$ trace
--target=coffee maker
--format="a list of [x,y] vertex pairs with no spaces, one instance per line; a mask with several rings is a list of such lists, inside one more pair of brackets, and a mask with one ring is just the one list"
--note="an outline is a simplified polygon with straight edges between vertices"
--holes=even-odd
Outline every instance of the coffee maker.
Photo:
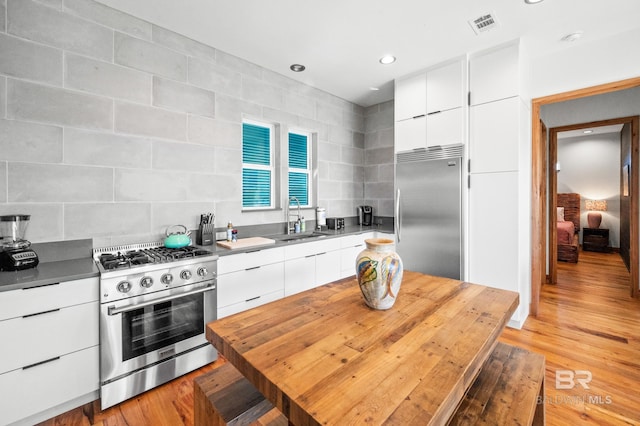
[[0,217],[0,271],[15,271],[37,267],[39,260],[37,254],[30,248],[31,243],[23,238],[30,219],[30,215],[4,215]]
[[373,211],[372,206],[367,205],[363,205],[357,207],[358,223],[360,225],[367,226],[371,226],[373,222]]

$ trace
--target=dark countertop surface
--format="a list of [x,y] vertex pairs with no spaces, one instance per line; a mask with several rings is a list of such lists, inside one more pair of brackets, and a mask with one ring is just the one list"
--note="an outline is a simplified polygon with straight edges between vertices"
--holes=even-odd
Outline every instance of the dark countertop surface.
[[[0,271],[0,292],[40,286],[60,282],[99,276],[99,271],[91,256],[86,255],[90,252],[90,240],[79,240],[70,242],[46,243],[34,247],[40,258],[40,264],[35,268],[19,271]],[[201,247],[221,256],[236,254],[259,249],[266,249],[316,241],[326,239],[372,232],[393,233],[393,226],[371,226],[348,225],[342,230],[329,230],[325,228],[322,232],[323,236],[311,237],[313,230],[309,230],[305,232],[310,237],[299,240],[289,241],[278,240],[288,236],[282,235],[266,235],[263,237],[275,239],[276,243],[272,245],[245,248],[241,249],[228,249],[215,245]],[[302,235],[292,233],[289,237]],[[61,257],[60,252],[64,253]]]
[[[285,235],[281,234],[275,235],[259,235],[261,236],[276,240],[275,244],[249,247],[238,249],[228,249],[217,245],[209,246],[200,246],[203,248],[212,251],[220,256],[236,254],[251,251],[261,250],[298,244],[319,241],[326,239],[372,232],[378,232],[394,234],[393,226],[374,226],[346,225],[344,229],[338,230],[322,229],[322,236],[310,236],[315,230],[308,230],[304,233]],[[283,238],[300,236],[307,235],[310,237],[289,241],[282,241]],[[239,237],[244,239],[244,236]]]
[[61,282],[93,277],[97,277],[99,272],[92,258],[87,257],[83,258],[54,261],[41,263],[35,268],[19,271],[4,271],[0,272],[0,292],[46,285]]

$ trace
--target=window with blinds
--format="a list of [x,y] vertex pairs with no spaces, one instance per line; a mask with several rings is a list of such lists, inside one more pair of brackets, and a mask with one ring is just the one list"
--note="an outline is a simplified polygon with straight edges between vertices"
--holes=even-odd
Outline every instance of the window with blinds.
[[311,139],[309,134],[302,132],[289,132],[289,171],[288,175],[289,191],[289,197],[295,196],[299,201],[302,206],[310,206],[312,201],[310,196],[311,192],[311,143]]
[[274,166],[273,139],[274,129],[272,125],[254,122],[244,121],[242,129],[242,204],[244,209],[261,208],[274,208],[274,179],[275,173]]

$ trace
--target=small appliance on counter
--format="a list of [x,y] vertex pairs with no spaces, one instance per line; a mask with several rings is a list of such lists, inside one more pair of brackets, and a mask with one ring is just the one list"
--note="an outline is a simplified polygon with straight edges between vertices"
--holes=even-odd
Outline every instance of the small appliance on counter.
[[326,219],[327,227],[329,229],[333,230],[337,230],[344,229],[345,225],[345,219],[343,218],[331,217]]
[[317,207],[316,210],[316,226],[318,230],[322,230],[322,226],[326,226],[326,209],[322,207]]
[[30,241],[23,239],[30,219],[30,215],[4,215],[0,217],[0,271],[14,271],[27,269],[36,267],[39,262],[37,254],[30,248],[31,244]]
[[358,206],[358,218],[359,224],[363,225],[364,226],[371,226],[373,222],[373,207],[368,205]]

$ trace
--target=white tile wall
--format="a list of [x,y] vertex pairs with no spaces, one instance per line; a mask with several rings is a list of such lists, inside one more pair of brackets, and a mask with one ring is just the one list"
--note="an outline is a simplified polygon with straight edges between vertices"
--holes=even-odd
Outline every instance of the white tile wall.
[[[24,213],[33,215],[26,237],[35,242],[92,237],[96,245],[160,240],[167,226],[180,223],[195,229],[200,213],[214,210],[218,227],[230,220],[236,225],[283,222],[282,210],[241,213],[241,123],[244,116],[278,123],[283,139],[292,126],[318,134],[319,204],[327,208],[327,216],[355,216],[355,205],[373,204],[379,214],[392,212],[392,182],[393,110],[391,102],[366,109],[209,46],[89,0],[0,0],[0,205],[0,213]],[[364,182],[374,177],[382,182]]]

